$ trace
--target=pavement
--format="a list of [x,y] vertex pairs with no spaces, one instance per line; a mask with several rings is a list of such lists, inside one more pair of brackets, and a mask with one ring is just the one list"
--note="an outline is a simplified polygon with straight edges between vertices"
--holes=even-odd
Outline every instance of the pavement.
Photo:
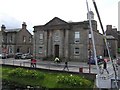
[[[56,63],[52,62],[54,61],[49,61],[37,60],[36,66],[38,66],[35,68],[42,68],[56,70],[63,70],[63,69],[65,65],[64,63],[66,62]],[[78,72],[89,73],[89,65],[87,63],[83,62],[75,62],[69,61],[68,64],[69,71],[74,72]],[[31,62],[30,59],[24,59],[26,60],[20,59],[8,58],[10,59],[2,59],[0,62],[0,64],[4,64],[13,65],[21,66],[30,67],[31,64],[29,63]],[[94,65],[90,65],[90,73],[92,73],[96,74],[97,73],[96,66]],[[65,69],[66,71],[68,70],[66,69]]]
[[[69,61],[68,63],[68,67],[70,72],[78,72],[89,73],[89,72],[94,74],[98,74],[97,73],[96,65],[90,65],[85,62],[75,62]],[[65,62],[58,63],[54,63],[54,61],[48,61],[44,60],[46,61],[41,60],[37,60],[36,66],[38,66],[36,68],[50,69],[53,70],[61,70],[62,71],[65,65]],[[4,64],[13,65],[21,66],[30,67],[31,65],[31,60],[29,59],[19,59],[10,58],[6,59],[2,59],[0,60],[0,64]],[[110,62],[107,63],[108,71],[113,72],[112,64],[110,64]],[[67,69],[66,70],[67,72]]]

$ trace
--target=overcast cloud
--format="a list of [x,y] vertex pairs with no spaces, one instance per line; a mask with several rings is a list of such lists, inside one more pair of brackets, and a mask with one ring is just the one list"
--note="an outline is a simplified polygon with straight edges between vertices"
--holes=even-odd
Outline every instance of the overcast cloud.
[[[33,26],[38,25],[43,25],[53,18],[56,17],[58,17],[66,21],[71,21],[75,22],[87,20],[87,15],[86,0],[0,0],[0,25],[5,24],[6,28],[21,28],[21,26],[22,22],[26,22],[28,29],[31,33],[33,30]],[[118,1],[120,0],[96,0],[96,1],[104,27],[105,28],[107,24],[111,24],[114,26],[119,27],[117,26],[118,20]],[[89,1],[89,5],[92,11],[94,12],[95,16],[95,20],[97,20],[96,12],[95,11],[93,6],[92,1],[88,0]],[[98,28],[100,29],[99,26]]]
[[2,13],[0,15],[0,24],[4,24],[7,28],[14,28],[17,27],[15,28],[20,27],[21,23],[20,21],[13,17]]

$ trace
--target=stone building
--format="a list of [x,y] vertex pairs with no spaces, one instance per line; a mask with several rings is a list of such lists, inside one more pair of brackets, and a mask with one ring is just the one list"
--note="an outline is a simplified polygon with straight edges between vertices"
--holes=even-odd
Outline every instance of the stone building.
[[3,39],[2,35],[2,31],[0,31],[0,54],[2,54],[2,37]]
[[[108,35],[106,36],[107,40],[109,49],[111,57],[114,58],[116,58],[118,55],[117,50],[118,48],[117,43],[118,45],[118,40],[114,37],[112,35]],[[105,56],[108,56],[108,54],[106,50],[105,51]]]
[[[77,61],[87,61],[89,56],[89,52],[90,48],[92,53],[93,53],[91,41],[90,43],[89,40],[92,39],[88,37],[92,34],[88,33],[90,32],[89,23],[88,21],[78,22],[67,22],[57,17],[54,18],[44,25],[42,25],[34,26],[34,38],[33,43],[34,51],[33,51],[36,58],[40,58],[53,57],[58,57],[64,60],[63,58],[68,59],[66,60]],[[102,33],[101,35],[97,29],[97,22],[94,20],[92,20],[92,25],[94,33],[95,40],[95,44],[97,53],[97,55],[102,55],[103,57],[104,51],[104,46]]]
[[3,36],[2,41],[2,53],[7,53],[8,55],[12,56],[16,53],[28,53],[32,54],[33,52],[33,38],[32,34],[28,31],[26,27],[27,27],[27,26],[25,22],[22,24],[22,28],[8,29],[6,29],[5,25],[3,25],[1,26],[2,38]]
[[120,57],[120,31],[116,31],[118,32],[118,53]]
[[107,25],[106,28],[106,33],[108,44],[108,45],[110,52],[111,56],[115,58],[118,56],[118,52],[117,54],[118,50],[118,49],[120,45],[119,46],[120,41],[119,37],[120,38],[119,32],[118,34],[117,28],[113,28],[112,25]]

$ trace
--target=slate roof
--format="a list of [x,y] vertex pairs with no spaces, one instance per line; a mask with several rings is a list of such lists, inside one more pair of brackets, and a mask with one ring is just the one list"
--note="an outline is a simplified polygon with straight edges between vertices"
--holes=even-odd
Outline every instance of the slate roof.
[[115,37],[111,35],[107,35],[106,38],[109,39],[117,39]]
[[22,29],[21,28],[17,28],[15,29],[6,29],[3,31],[8,32],[18,32]]

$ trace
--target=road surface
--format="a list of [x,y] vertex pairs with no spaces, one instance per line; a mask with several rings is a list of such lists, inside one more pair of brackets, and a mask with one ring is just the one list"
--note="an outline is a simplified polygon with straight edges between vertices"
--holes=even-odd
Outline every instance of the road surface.
[[[52,61],[45,61],[37,60],[36,66],[38,67],[36,68],[42,68],[56,70],[63,70],[64,66],[64,62],[58,63],[60,64],[55,63]],[[19,59],[9,58],[7,59],[2,59],[0,60],[0,64],[4,64],[13,65],[23,66],[30,67],[31,60],[29,59]],[[82,68],[82,72],[85,73],[89,73],[89,65],[87,63],[79,62],[68,62],[69,71],[75,72],[79,72],[80,68]],[[90,72],[96,74],[97,74],[97,70],[95,65],[90,65]],[[110,63],[110,62],[107,63],[108,69],[108,71],[111,73],[113,73],[113,69],[111,64]]]

